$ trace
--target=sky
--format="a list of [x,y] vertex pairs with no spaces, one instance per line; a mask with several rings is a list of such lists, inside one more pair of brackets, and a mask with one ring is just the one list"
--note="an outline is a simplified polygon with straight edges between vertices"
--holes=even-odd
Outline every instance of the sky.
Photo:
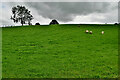
[[90,2],[89,0],[87,1],[80,1],[74,0],[74,2],[71,2],[67,0],[66,2],[62,1],[52,1],[54,2],[48,1],[35,1],[37,2],[29,1],[29,2],[24,0],[16,2],[17,1],[10,1],[5,0],[4,2],[0,2],[0,15],[2,12],[2,15],[0,17],[0,25],[22,25],[19,23],[15,24],[11,19],[10,21],[10,17],[12,14],[11,10],[12,8],[13,7],[19,5],[25,6],[29,11],[30,9],[32,16],[33,14],[34,20],[33,18],[32,23],[33,25],[38,22],[42,25],[48,25],[52,19],[56,19],[60,24],[79,24],[83,23],[88,24],[92,24],[109,23],[113,23],[118,22],[118,3],[117,1],[113,2],[104,1],[98,2],[96,1],[95,3],[94,1]]

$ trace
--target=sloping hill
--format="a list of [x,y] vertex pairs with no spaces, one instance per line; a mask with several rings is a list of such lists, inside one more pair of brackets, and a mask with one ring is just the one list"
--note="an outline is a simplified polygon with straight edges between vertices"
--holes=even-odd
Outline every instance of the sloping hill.
[[[43,25],[39,26],[27,26],[21,27],[7,28],[3,28],[2,31],[3,40],[2,45],[2,50],[3,69],[2,73],[3,78],[114,78],[118,77],[118,27],[113,25],[80,25],[80,27],[77,26],[79,25],[52,25],[48,26]],[[86,35],[85,30],[92,30],[94,34],[87,34]],[[105,32],[102,36],[101,31]]]

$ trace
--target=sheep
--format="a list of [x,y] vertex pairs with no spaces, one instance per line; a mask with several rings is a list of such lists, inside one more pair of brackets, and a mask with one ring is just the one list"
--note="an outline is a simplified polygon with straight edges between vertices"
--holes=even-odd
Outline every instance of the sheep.
[[87,30],[84,32],[88,33],[90,31]]
[[104,34],[104,31],[100,32],[103,34]]
[[92,34],[92,31],[90,31],[90,34]]

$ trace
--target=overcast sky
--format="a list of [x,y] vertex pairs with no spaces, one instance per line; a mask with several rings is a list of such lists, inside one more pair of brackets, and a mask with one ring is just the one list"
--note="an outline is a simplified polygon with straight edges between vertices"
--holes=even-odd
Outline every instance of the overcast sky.
[[[12,14],[11,10],[13,6],[22,5],[24,6],[31,11],[32,16],[33,14],[34,19],[32,20],[32,24],[35,24],[37,22],[44,25],[45,24],[49,24],[52,19],[56,19],[61,24],[70,24],[89,23],[113,23],[118,22],[118,3],[116,2],[27,2],[21,1],[23,2],[4,2],[0,3],[0,14],[2,11],[2,16],[0,16],[0,24],[3,25],[18,25],[12,22],[14,21],[10,20],[11,13]],[[19,23],[18,24],[19,26]]]

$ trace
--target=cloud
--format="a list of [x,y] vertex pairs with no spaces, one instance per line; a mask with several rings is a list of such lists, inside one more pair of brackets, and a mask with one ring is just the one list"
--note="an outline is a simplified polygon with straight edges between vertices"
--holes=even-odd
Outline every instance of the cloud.
[[31,3],[26,3],[27,6],[32,6],[34,10],[36,10],[38,14],[46,18],[53,19],[59,19],[57,20],[65,22],[72,21],[75,16],[80,15],[87,15],[95,12],[100,13],[104,13],[108,11],[109,9],[109,5],[111,4],[104,2],[96,2],[98,3],[94,2],[50,2],[38,3],[35,2]]
[[24,0],[26,1],[22,0],[2,0],[2,2],[118,2],[120,0]]
[[109,13],[106,13],[102,14],[104,13],[100,14],[102,13],[95,14],[93,14],[97,16],[93,17],[92,21],[96,21],[104,23],[113,23],[118,22],[118,10],[113,10],[111,11],[107,12]]
[[3,17],[2,19],[4,24],[15,24],[9,19],[11,15],[11,8],[14,6],[19,5],[23,5],[31,11],[31,13],[34,17],[33,23],[40,22],[40,24],[50,24],[48,23],[52,20],[50,19],[56,19],[60,22],[63,23],[67,23],[71,22],[75,23],[79,22],[77,23],[84,22],[92,22],[90,23],[95,22],[103,23],[105,22],[110,23],[115,22],[119,19],[116,18],[118,17],[116,12],[117,12],[118,7],[117,2],[111,2],[113,3],[109,2],[6,2],[2,4],[4,6],[4,10],[3,7],[0,7],[2,9]]

